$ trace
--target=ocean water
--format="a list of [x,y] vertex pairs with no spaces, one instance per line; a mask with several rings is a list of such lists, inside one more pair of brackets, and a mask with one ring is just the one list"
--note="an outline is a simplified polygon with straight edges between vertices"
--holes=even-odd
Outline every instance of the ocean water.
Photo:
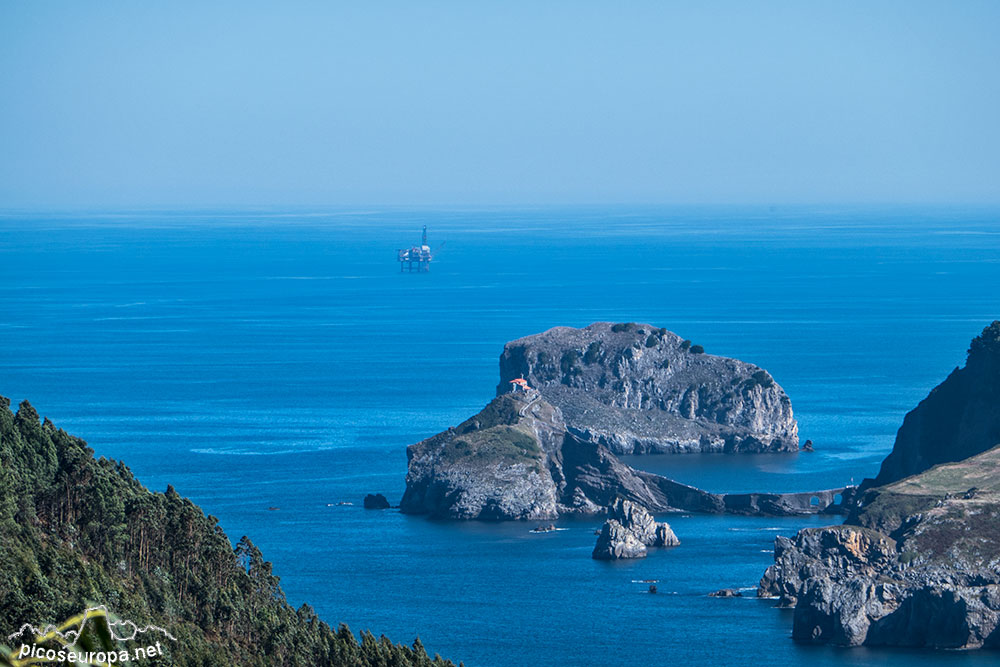
[[[963,360],[968,341],[1000,313],[1000,211],[987,209],[811,208],[615,208],[160,211],[0,215],[0,394],[30,401],[59,426],[86,439],[99,455],[124,460],[149,489],[163,490],[169,482],[216,517],[234,541],[247,533],[273,563],[291,604],[311,603],[325,620],[410,641],[419,634],[428,649],[472,666],[540,664],[886,665],[993,663],[995,656],[971,653],[801,647],[790,640],[791,615],[760,599],[710,599],[705,594],[720,587],[753,588],[772,557],[773,538],[829,519],[670,515],[682,545],[637,562],[605,563],[590,559],[597,520],[561,519],[558,533],[530,534],[531,524],[447,523],[360,508],[363,495],[380,491],[396,502],[404,489],[405,446],[468,418],[493,396],[503,342],[558,325],[582,326],[598,320],[648,322],[674,331],[715,352],[766,367],[791,396],[803,439],[813,439],[817,452],[801,455],[636,457],[630,463],[715,491],[808,490],[843,485],[875,474],[905,413]],[[424,223],[438,252],[430,274],[399,274],[394,250],[414,244]],[[648,595],[646,579],[657,579],[658,595]]]

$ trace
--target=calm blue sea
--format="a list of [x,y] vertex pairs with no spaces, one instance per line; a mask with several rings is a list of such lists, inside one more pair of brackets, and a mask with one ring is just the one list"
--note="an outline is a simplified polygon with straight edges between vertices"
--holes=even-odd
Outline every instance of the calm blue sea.
[[[875,474],[905,413],[963,359],[969,340],[1000,312],[1000,211],[983,209],[619,208],[215,211],[34,214],[0,215],[0,395],[29,400],[60,426],[86,439],[99,455],[124,460],[151,490],[173,485],[219,519],[233,541],[247,533],[273,563],[291,603],[310,602],[324,619],[410,641],[419,634],[428,648],[473,667],[536,664],[886,665],[985,664],[996,656],[799,647],[790,640],[791,615],[755,598],[719,600],[704,595],[720,586],[752,588],[770,561],[774,536],[828,520],[669,516],[683,546],[636,562],[605,564],[590,559],[597,520],[563,520],[565,531],[535,536],[526,524],[442,523],[359,507],[365,493],[382,492],[396,502],[404,489],[405,447],[473,414],[493,396],[503,342],[558,325],[582,326],[597,320],[650,322],[704,345],[707,351],[751,361],[767,368],[791,395],[803,438],[814,440],[816,453],[780,456],[639,458],[630,462],[715,491],[804,490],[842,485]],[[438,252],[430,274],[399,274],[394,250],[417,242],[424,223]],[[642,579],[657,579],[660,595],[648,595]]]

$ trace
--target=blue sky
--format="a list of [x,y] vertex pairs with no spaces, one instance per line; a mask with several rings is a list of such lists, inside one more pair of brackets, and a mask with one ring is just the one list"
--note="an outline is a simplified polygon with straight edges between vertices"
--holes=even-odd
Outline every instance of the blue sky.
[[57,2],[0,2],[0,207],[178,206],[396,204],[725,203],[1000,203],[1000,3],[996,2],[415,2]]

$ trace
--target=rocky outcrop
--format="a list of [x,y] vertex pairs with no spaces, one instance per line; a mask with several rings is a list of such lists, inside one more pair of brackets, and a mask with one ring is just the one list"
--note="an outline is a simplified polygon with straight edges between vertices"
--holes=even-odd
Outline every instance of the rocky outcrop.
[[[402,512],[417,514],[425,513],[444,518],[483,519],[552,519],[558,516],[559,493],[553,472],[560,476],[557,460],[565,437],[565,429],[557,410],[543,401],[530,401],[511,395],[496,398],[474,417],[407,449],[408,463],[406,490],[400,505]],[[581,496],[580,503],[589,502]]]
[[603,525],[592,554],[593,559],[610,560],[626,558],[644,558],[647,554],[647,547],[677,546],[681,543],[672,530],[668,523],[655,521],[646,509],[628,500],[618,499],[608,509],[608,518]]
[[775,564],[767,569],[760,582],[758,589],[758,596],[778,598],[781,606],[794,607],[810,579],[841,577],[874,577],[896,559],[897,554],[895,541],[879,532],[855,526],[842,525],[801,530],[793,540],[779,535],[776,539],[774,552]]
[[376,494],[367,494],[363,501],[363,507],[366,509],[375,509],[379,510],[384,509],[388,509],[391,507],[389,502],[383,494],[380,493]]
[[599,322],[582,329],[558,327],[508,343],[501,356],[498,396],[510,391],[511,381],[522,377],[550,403],[560,409],[570,432],[582,440],[601,444],[618,454],[649,453],[798,451],[798,432],[789,397],[764,369],[738,360],[711,355],[672,332],[645,324],[616,324]]
[[875,483],[881,486],[924,471],[936,464],[963,460],[1000,444],[1000,321],[995,321],[970,343],[966,365],[956,369],[905,417],[891,453],[884,461]]
[[646,475],[623,464],[603,446],[581,441],[567,431],[559,410],[535,395],[522,393],[498,396],[478,414],[459,425],[407,448],[409,462],[405,493],[400,505],[402,512],[445,518],[503,520],[508,519],[553,519],[562,514],[597,514],[617,497],[624,497],[664,511],[672,506],[666,494],[655,484],[647,483]]
[[562,514],[598,514],[620,497],[656,512],[673,510],[766,515],[808,514],[836,508],[838,495],[850,496],[846,489],[794,494],[714,494],[624,465],[604,444],[583,440],[568,429],[559,410],[535,392],[519,392],[498,396],[478,414],[463,423],[409,447],[406,489],[399,508],[405,513],[430,515],[439,518],[502,520],[515,519],[535,520],[553,519]]
[[604,522],[591,557],[600,560],[610,560],[644,558],[647,554],[647,548],[637,537],[634,533],[626,528],[616,521],[611,520]]
[[778,537],[775,544],[775,562],[762,577],[757,594],[779,598],[782,606],[794,606],[793,638],[805,642],[950,648],[1000,648],[1000,369],[1000,321],[995,321],[971,342],[965,367],[955,371],[907,416],[876,480],[867,480],[848,503],[853,508],[842,526],[803,530],[793,539]]
[[849,645],[886,645],[945,648],[1000,648],[1000,446],[964,461],[937,466],[921,474],[866,492],[843,526],[802,530],[794,539],[776,538],[775,561],[761,580],[758,595],[779,597],[782,605],[794,606],[793,637],[798,641]]
[[739,589],[729,588],[722,588],[708,594],[709,597],[726,598],[730,598],[743,597],[743,593]]

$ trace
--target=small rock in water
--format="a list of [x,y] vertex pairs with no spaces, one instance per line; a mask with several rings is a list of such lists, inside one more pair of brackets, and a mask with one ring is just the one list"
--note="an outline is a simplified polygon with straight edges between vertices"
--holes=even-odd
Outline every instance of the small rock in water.
[[278,507],[273,506],[266,508],[270,511],[276,511],[281,509]]
[[813,443],[811,439],[807,439],[801,447],[802,451],[810,452],[814,452],[814,447]]
[[364,509],[387,509],[391,507],[391,505],[383,494],[379,493],[380,494],[367,494],[364,499],[363,503]]
[[608,509],[608,519],[603,526],[592,554],[593,559],[610,560],[645,557],[647,553],[647,546],[675,546],[680,543],[668,524],[656,522],[646,509],[630,501],[618,498]]
[[650,585],[648,591],[651,594],[656,594],[657,592],[657,586],[655,585]]
[[724,588],[711,593],[709,593],[709,597],[725,597],[729,598],[736,597],[742,597],[742,593],[740,590],[731,588]]

